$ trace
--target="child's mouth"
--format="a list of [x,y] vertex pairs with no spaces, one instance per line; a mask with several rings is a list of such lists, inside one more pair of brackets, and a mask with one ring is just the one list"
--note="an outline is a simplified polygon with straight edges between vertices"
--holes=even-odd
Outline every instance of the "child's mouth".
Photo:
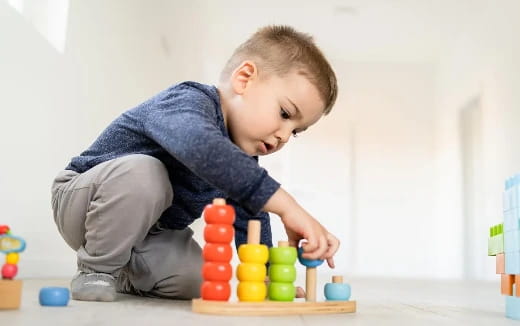
[[261,142],[260,149],[262,153],[263,154],[267,154],[269,151],[271,146],[268,144],[264,142]]

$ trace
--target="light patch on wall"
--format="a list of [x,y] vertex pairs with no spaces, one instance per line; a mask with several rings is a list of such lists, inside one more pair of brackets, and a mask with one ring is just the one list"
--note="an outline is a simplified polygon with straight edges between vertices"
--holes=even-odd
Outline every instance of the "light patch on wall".
[[6,0],[7,3],[22,15],[25,19],[29,21],[42,36],[59,52],[63,53],[65,48],[67,24],[69,4],[69,0]]

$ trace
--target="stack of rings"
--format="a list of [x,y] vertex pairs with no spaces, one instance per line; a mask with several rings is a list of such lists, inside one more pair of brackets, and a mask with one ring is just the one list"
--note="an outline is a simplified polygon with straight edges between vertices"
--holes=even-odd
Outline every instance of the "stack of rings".
[[0,225],[0,252],[5,253],[6,255],[6,260],[2,267],[1,271],[2,279],[12,279],[16,276],[18,272],[18,268],[17,264],[19,260],[19,253],[24,250],[26,245],[24,239],[12,235],[10,229],[7,225]]

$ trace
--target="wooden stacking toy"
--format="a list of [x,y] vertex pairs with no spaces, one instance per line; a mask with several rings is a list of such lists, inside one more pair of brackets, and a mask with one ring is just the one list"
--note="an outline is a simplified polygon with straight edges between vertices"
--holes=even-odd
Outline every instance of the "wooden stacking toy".
[[14,280],[14,278],[17,274],[18,270],[17,264],[19,260],[19,253],[25,249],[25,241],[21,238],[12,235],[8,226],[4,225],[0,225],[0,252],[6,254],[6,259],[1,270],[2,279],[0,281],[0,309],[18,309],[21,301],[22,281],[18,280]]
[[[229,302],[229,282],[231,278],[231,267],[228,266],[232,256],[229,244],[231,240],[227,228],[221,228],[222,232],[217,232],[211,236],[207,235],[207,229],[203,232],[206,243],[203,252],[205,262],[202,271],[204,280],[201,291],[201,298],[192,300],[192,311],[198,313],[220,315],[247,315],[251,316],[309,314],[351,313],[356,311],[356,301],[335,300],[316,302],[316,269],[323,261],[306,260],[298,254],[296,248],[290,247],[287,241],[280,241],[277,248],[269,248],[260,244],[260,221],[250,220],[248,224],[247,244],[241,245],[238,250],[240,261],[236,271],[238,281],[237,292],[238,301]],[[234,211],[231,206],[227,205],[224,199],[215,199],[212,205],[207,205],[203,214],[207,224],[231,225],[234,220]],[[296,291],[293,283],[296,278],[296,270],[294,266],[297,255],[307,268],[306,286],[308,296],[306,301],[294,299]],[[267,274],[266,263],[269,259],[270,264],[269,273],[269,285],[264,284]],[[208,244],[220,244],[219,249],[212,249],[209,255]],[[215,216],[225,216],[225,224],[220,219],[214,219]],[[216,238],[217,233],[223,236],[221,240]],[[220,293],[216,295],[208,295],[213,292]],[[207,285],[211,283],[217,283],[217,285]],[[218,266],[214,265],[218,261]],[[214,273],[209,271],[219,271]]]
[[206,224],[204,231],[204,238],[206,243],[203,249],[203,255],[204,263],[202,269],[203,282],[201,288],[201,299],[208,300],[227,301],[231,293],[231,288],[229,282],[232,276],[232,268],[230,262],[232,258],[232,249],[230,243],[234,236],[234,230],[233,225],[235,218],[235,212],[233,207],[226,204],[225,199],[214,199],[213,204],[207,205],[204,211],[204,217]]

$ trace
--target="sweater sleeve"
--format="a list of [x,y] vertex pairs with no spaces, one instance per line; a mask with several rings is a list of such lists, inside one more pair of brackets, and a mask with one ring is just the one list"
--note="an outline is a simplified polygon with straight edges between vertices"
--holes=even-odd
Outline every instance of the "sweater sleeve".
[[248,221],[252,219],[260,220],[261,224],[261,233],[260,238],[261,244],[267,245],[268,247],[272,247],[272,234],[270,222],[270,218],[269,214],[265,212],[261,212],[254,216],[249,214],[243,209],[239,206],[235,205],[233,201],[228,202],[235,207],[236,217],[234,225],[235,231],[235,244],[237,249],[242,244],[247,243],[247,233]]
[[194,98],[172,97],[152,104],[143,123],[143,128],[146,135],[158,144],[200,178],[220,190],[247,210],[248,214],[257,215],[268,200],[281,185],[268,175],[267,171],[258,165],[257,161],[239,148],[219,129],[214,111],[216,105],[206,96],[202,95]]

